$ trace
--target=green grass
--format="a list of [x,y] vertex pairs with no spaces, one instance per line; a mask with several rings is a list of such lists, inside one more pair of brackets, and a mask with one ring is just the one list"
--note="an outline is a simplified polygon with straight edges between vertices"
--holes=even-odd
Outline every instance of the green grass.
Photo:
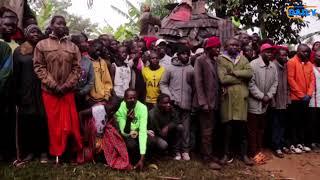
[[183,162],[178,162],[171,160],[162,160],[155,163],[160,168],[157,170],[148,168],[148,164],[146,165],[145,170],[140,172],[134,171],[121,171],[113,170],[101,164],[88,164],[76,166],[74,165],[66,164],[56,167],[52,164],[41,165],[37,162],[33,162],[18,168],[10,166],[7,164],[0,164],[0,179],[12,179],[16,180],[25,179],[53,179],[57,180],[66,179],[78,179],[82,180],[93,179],[113,179],[120,180],[135,179],[139,180],[146,179],[166,179],[162,177],[171,177],[194,180],[217,179],[244,179],[248,180],[253,179],[273,179],[265,172],[260,171],[253,167],[248,168],[240,162],[236,161],[232,164],[225,167],[220,171],[214,171],[209,169],[200,162],[198,161]]

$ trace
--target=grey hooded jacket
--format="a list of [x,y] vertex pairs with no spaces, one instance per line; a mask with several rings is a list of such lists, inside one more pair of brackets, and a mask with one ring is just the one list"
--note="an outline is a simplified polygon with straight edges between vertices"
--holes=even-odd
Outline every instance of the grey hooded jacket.
[[193,94],[194,82],[194,69],[189,63],[187,64],[182,64],[177,58],[173,58],[172,60],[172,64],[167,68],[160,82],[160,89],[162,93],[169,95],[176,105],[182,109],[189,110],[191,110],[193,97],[192,99]]

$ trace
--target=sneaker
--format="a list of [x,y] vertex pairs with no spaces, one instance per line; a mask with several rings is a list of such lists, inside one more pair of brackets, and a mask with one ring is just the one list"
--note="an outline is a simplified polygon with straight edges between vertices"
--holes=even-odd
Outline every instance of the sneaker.
[[174,160],[180,161],[181,159],[181,154],[178,152],[177,152],[174,158]]
[[307,152],[304,150],[304,146],[302,144],[298,144],[296,147],[300,149],[302,152]]
[[283,153],[287,154],[291,154],[291,152],[287,147],[283,147],[282,149]]
[[303,145],[303,151],[307,152],[311,152],[311,148]]
[[190,161],[191,157],[190,159],[189,153],[182,153],[182,159],[186,161]]
[[284,155],[280,149],[279,149],[275,151],[275,156],[279,158],[284,158]]
[[290,147],[291,152],[295,154],[300,154],[304,152],[299,148],[297,146],[297,148],[292,145]]
[[228,161],[228,157],[229,156],[225,155],[223,157],[219,162],[220,165],[226,165]]
[[40,162],[41,164],[45,164],[48,163],[48,158],[46,153],[42,153],[40,157]]

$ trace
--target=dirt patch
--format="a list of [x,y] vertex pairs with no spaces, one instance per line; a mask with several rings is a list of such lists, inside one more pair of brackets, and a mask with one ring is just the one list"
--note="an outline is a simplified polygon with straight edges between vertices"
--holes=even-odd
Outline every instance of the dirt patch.
[[276,179],[282,179],[305,180],[319,180],[320,178],[320,154],[318,153],[303,153],[305,154],[295,155],[286,155],[286,157],[282,159],[272,156],[273,158],[266,164],[258,167],[258,169],[266,170],[267,171],[271,173],[275,178]]

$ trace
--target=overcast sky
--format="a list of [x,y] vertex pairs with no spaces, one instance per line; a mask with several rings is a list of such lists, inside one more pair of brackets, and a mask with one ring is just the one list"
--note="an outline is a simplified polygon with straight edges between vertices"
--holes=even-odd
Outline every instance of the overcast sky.
[[[85,18],[90,18],[92,22],[97,22],[101,28],[106,25],[105,21],[107,21],[111,26],[115,28],[126,22],[126,19],[112,9],[110,6],[113,5],[126,12],[127,12],[128,8],[124,2],[124,0],[94,0],[93,7],[90,9],[88,9],[87,4],[87,0],[72,0],[72,6],[67,10],[70,12],[81,16]],[[320,21],[316,21],[317,17],[308,17],[304,19],[310,22],[309,27],[302,30],[300,35],[303,35],[311,32],[320,31]],[[304,0],[308,6],[317,6],[318,12],[320,14],[320,0]],[[137,1],[138,2],[143,0],[130,0],[133,4],[137,5]]]

